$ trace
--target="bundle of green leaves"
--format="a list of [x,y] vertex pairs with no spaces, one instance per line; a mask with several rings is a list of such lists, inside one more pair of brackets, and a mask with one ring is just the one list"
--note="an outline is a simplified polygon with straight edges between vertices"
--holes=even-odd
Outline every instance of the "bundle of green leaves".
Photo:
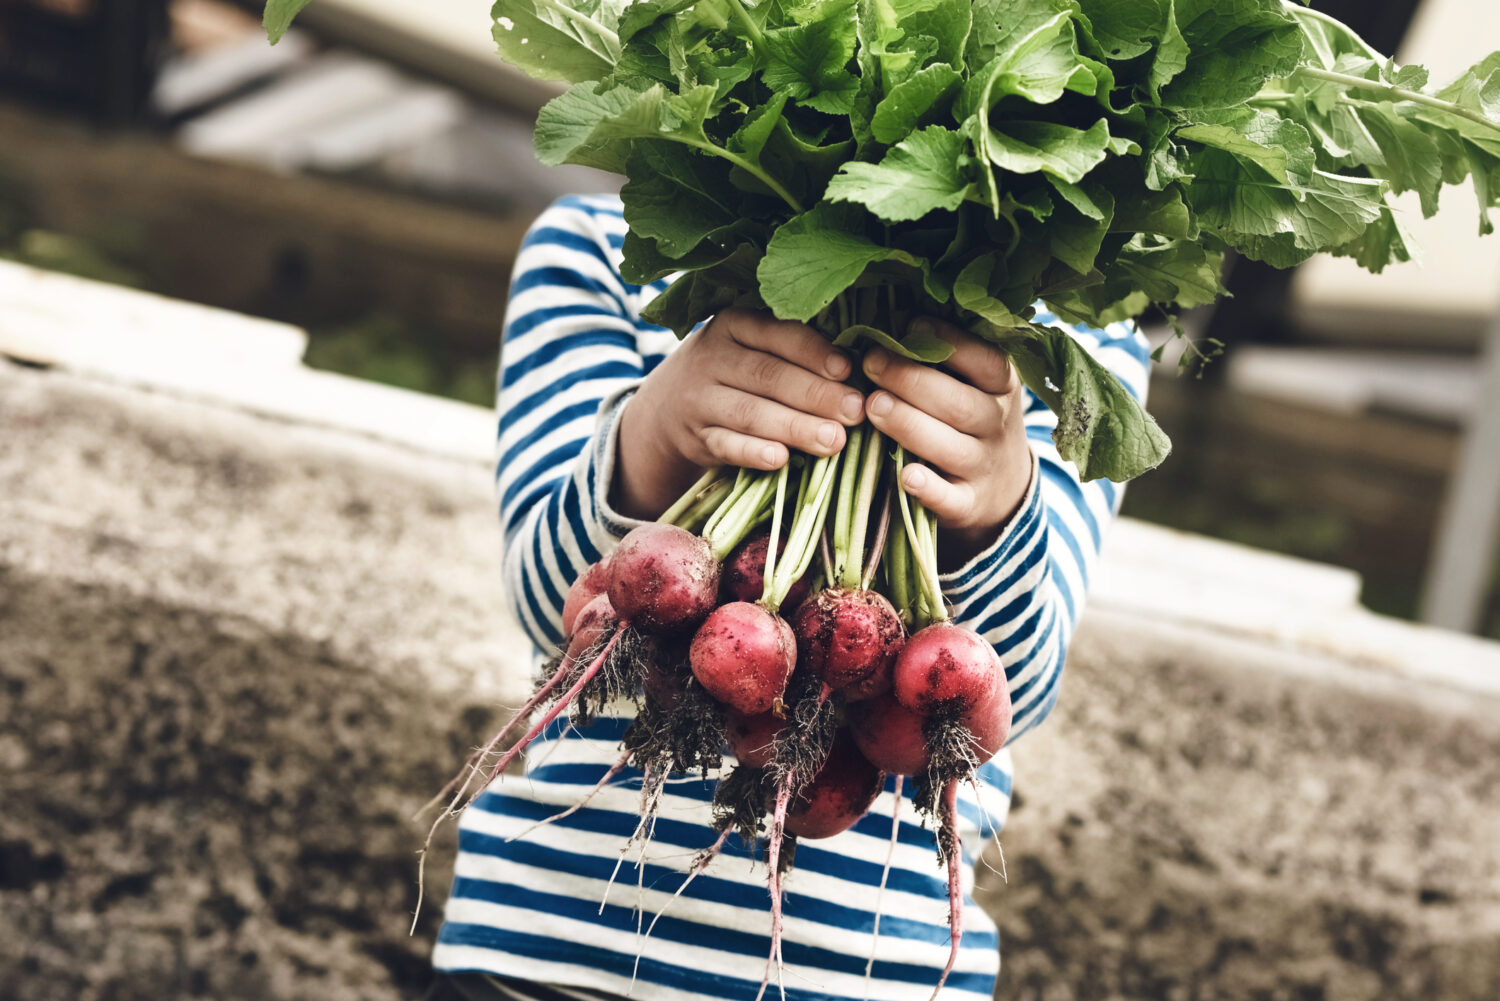
[[[1085,478],[1129,479],[1162,461],[1169,443],[1137,401],[1063,330],[1033,322],[1036,302],[1067,321],[1099,325],[1157,307],[1169,314],[1219,298],[1225,250],[1286,268],[1320,252],[1349,256],[1374,272],[1415,252],[1388,198],[1412,189],[1430,216],[1441,186],[1473,179],[1487,233],[1500,188],[1500,51],[1435,91],[1420,67],[1398,67],[1332,18],[1282,0],[758,0],[498,0],[494,33],[503,57],[532,76],[572,84],[540,113],[534,143],[545,164],[578,163],[625,174],[625,277],[640,284],[682,273],[648,309],[648,318],[682,333],[732,304],[770,309],[778,317],[809,322],[842,345],[869,340],[925,362],[942,361],[945,344],[901,336],[910,318],[927,313],[960,323],[1005,347],[1028,385],[1060,416],[1055,441]],[[269,0],[266,23],[274,38],[308,0]]]

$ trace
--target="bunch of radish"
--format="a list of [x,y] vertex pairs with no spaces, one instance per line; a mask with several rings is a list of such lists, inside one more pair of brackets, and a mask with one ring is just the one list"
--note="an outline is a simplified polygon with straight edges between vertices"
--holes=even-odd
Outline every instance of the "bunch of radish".
[[[645,838],[669,775],[721,773],[712,808],[718,839],[701,853],[688,878],[703,870],[734,831],[751,844],[764,840],[770,895],[772,945],[762,991],[780,962],[782,883],[797,838],[827,838],[848,829],[867,812],[889,775],[914,778],[916,808],[934,821],[938,861],[947,868],[953,945],[934,997],[954,965],[961,936],[961,854],[955,831],[955,790],[1006,741],[1012,715],[1004,672],[994,649],[975,632],[950,621],[938,581],[936,527],[932,516],[896,486],[905,455],[870,425],[853,429],[841,454],[823,458],[799,456],[776,472],[711,469],[657,522],[636,528],[571,586],[562,612],[568,646],[547,668],[534,695],[446,788],[450,812],[474,799],[564,711],[580,726],[619,699],[636,703],[619,759],[594,789],[596,793],[628,764],[643,774],[642,818],[632,841]],[[535,720],[507,750],[498,751],[505,738],[535,716]]]

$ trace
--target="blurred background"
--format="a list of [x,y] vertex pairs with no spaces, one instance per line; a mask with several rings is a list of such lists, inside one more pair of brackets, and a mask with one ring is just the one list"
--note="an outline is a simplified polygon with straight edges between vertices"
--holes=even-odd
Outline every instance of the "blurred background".
[[[417,829],[405,820],[516,690],[483,680],[525,646],[499,617],[486,416],[455,404],[490,405],[510,266],[527,223],[559,194],[616,190],[612,176],[536,164],[529,132],[549,90],[507,69],[492,53],[486,0],[316,0],[276,48],[260,32],[258,3],[217,0],[0,0],[0,260],[38,270],[0,273],[1,396],[0,551],[0,919],[0,996],[29,1000],[184,996],[379,999],[419,996],[438,910],[431,902],[408,938]],[[1496,535],[1500,477],[1500,238],[1479,239],[1472,193],[1450,188],[1435,221],[1405,204],[1425,260],[1370,277],[1344,261],[1318,261],[1286,274],[1236,260],[1224,304],[1182,317],[1189,338],[1222,356],[1179,372],[1177,341],[1153,377],[1150,407],[1176,443],[1171,459],[1128,489],[1124,512],[1140,521],[1340,568],[1336,571],[1126,525],[1070,667],[1076,679],[1054,732],[1028,750],[1007,849],[1013,885],[988,889],[1009,946],[1000,996],[1032,1000],[1493,998],[1500,983],[1497,648],[1455,634],[1500,638]],[[1500,45],[1500,7],[1487,0],[1343,0],[1314,3],[1441,82]],[[188,372],[174,388],[231,401],[237,415],[110,388],[153,384],[230,327],[339,379],[306,378],[272,398],[240,361]],[[269,320],[257,325],[52,279],[71,276]],[[127,376],[72,383],[67,337]],[[1142,634],[1135,602],[1151,602],[1161,630]],[[144,362],[118,326],[156,344]],[[439,901],[448,876],[439,861],[427,880]],[[1026,786],[1027,766],[1068,781]],[[369,381],[426,395],[372,394]],[[308,427],[354,430],[325,442]]]

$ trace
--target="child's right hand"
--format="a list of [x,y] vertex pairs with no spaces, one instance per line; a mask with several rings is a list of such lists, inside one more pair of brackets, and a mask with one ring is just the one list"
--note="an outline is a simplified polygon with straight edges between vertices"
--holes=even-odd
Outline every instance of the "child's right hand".
[[764,470],[778,469],[789,460],[790,447],[815,455],[833,455],[846,441],[845,427],[858,425],[864,418],[863,395],[841,381],[852,373],[849,358],[808,326],[748,311],[730,310],[717,316],[670,354],[643,382],[621,415],[613,504],[624,515],[643,518],[658,517],[708,466],[725,465]]

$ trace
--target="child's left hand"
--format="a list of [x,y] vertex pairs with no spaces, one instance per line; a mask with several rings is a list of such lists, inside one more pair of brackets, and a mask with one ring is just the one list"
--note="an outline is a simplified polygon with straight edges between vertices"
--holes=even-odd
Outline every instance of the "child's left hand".
[[940,527],[939,556],[944,569],[955,569],[992,543],[1017,510],[1029,489],[1033,462],[1024,427],[1025,397],[1020,380],[1006,355],[983,340],[942,321],[919,320],[955,346],[955,353],[939,368],[912,362],[877,347],[865,355],[864,372],[879,388],[867,397],[866,412],[872,424],[923,462],[908,461],[903,472],[901,487],[935,514]]

